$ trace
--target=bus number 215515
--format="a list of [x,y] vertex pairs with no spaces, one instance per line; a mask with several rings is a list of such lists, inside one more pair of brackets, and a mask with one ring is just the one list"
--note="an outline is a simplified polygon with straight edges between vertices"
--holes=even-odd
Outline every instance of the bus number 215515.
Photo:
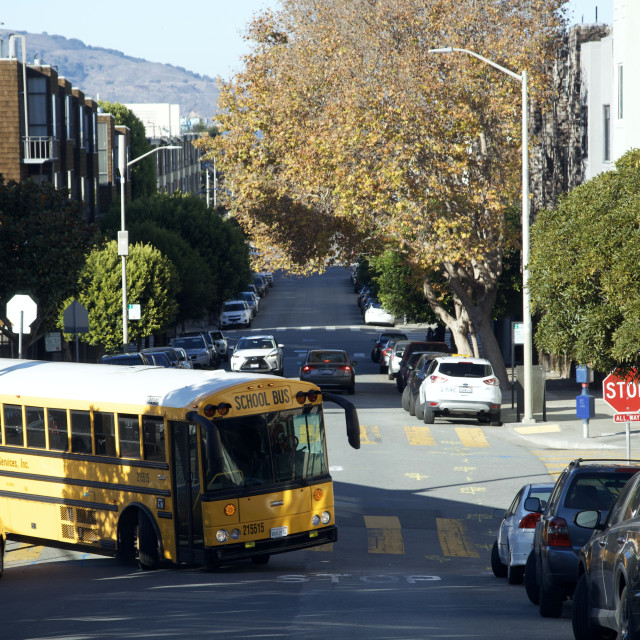
[[243,524],[243,535],[252,535],[264,533],[264,523],[260,522],[257,523]]

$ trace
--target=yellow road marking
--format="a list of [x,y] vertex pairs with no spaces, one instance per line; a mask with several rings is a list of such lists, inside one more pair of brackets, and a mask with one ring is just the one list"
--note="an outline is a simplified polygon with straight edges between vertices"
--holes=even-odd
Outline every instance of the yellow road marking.
[[465,527],[463,521],[456,519],[436,518],[436,522],[439,541],[444,555],[456,557],[479,557],[479,553],[471,541],[467,539]]
[[485,437],[481,428],[476,428],[456,427],[455,430],[460,440],[464,446],[471,447],[488,447],[489,444]]
[[20,547],[7,549],[5,558],[8,565],[15,564],[25,564],[37,561],[45,547],[42,546],[26,545]]
[[405,426],[404,428],[409,444],[413,445],[434,446],[436,443],[429,427],[423,427]]
[[548,424],[550,425],[531,426],[517,427],[513,429],[518,433],[523,434],[549,433],[552,432],[560,432],[560,426],[557,424]]
[[404,545],[400,522],[398,518],[394,516],[364,516],[368,539],[368,553],[403,554],[405,553]]
[[[360,427],[360,440],[361,444],[381,444],[381,437],[378,425],[369,427],[362,425]],[[370,432],[373,439],[370,439],[369,434],[369,430]]]

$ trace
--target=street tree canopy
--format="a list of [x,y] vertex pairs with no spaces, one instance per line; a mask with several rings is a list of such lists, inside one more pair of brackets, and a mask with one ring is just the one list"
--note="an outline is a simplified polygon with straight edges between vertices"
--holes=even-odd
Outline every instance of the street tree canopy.
[[603,173],[574,189],[559,202],[557,208],[540,212],[531,230],[530,285],[532,308],[540,317],[535,336],[536,345],[541,350],[557,356],[569,356],[575,363],[591,365],[596,371],[607,372],[618,369],[621,373],[635,367],[640,372],[640,157],[640,150],[632,150],[616,162],[616,170]]
[[[138,243],[130,246],[127,261],[127,296],[130,304],[141,304],[141,319],[128,322],[129,341],[135,343],[152,334],[164,331],[174,322],[177,311],[176,296],[179,281],[172,263],[154,247]],[[107,352],[119,351],[123,348],[121,258],[118,254],[116,240],[96,248],[88,255],[77,284],[78,293],[76,298],[89,312],[90,333],[79,334],[79,339],[93,345],[103,346]],[[70,303],[70,298],[61,309],[58,320],[59,329],[64,327],[62,309]],[[66,335],[66,339],[73,339],[71,335]]]
[[[281,0],[281,11],[262,14],[254,20],[247,35],[254,46],[243,71],[220,89],[220,135],[203,143],[224,173],[230,200],[228,205],[270,265],[304,273],[320,271],[330,264],[353,262],[359,254],[373,255],[389,248],[402,254],[420,277],[425,295],[438,319],[450,327],[458,350],[469,352],[468,334],[475,331],[505,386],[506,373],[491,321],[505,248],[518,246],[518,238],[505,223],[505,210],[518,203],[520,191],[521,87],[513,78],[465,54],[434,55],[429,49],[446,46],[471,50],[507,68],[528,71],[531,98],[543,105],[557,36],[563,31],[562,0],[362,0]],[[446,282],[450,293],[443,297],[431,277],[435,272],[437,283]],[[442,302],[450,296],[452,312]]]
[[6,317],[6,303],[17,293],[29,293],[38,303],[38,315],[25,338],[26,347],[34,343],[55,326],[58,311],[62,302],[74,292],[79,272],[82,268],[96,230],[86,220],[81,203],[69,198],[66,190],[56,190],[49,181],[38,185],[30,181],[4,183],[0,175],[0,292],[0,331],[17,344],[18,337],[11,332],[11,326]]

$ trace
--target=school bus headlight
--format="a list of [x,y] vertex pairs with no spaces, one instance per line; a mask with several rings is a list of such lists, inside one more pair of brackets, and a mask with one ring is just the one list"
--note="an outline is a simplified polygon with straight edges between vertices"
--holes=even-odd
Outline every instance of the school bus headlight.
[[316,501],[320,501],[323,497],[323,490],[320,488],[314,490],[313,495],[313,499]]
[[225,515],[230,516],[234,515],[236,511],[235,505],[233,504],[229,504],[225,505],[224,510]]
[[317,526],[321,523],[320,516],[316,514],[312,516],[312,524],[313,526]]
[[327,524],[331,521],[331,515],[328,511],[324,511],[321,515],[320,518],[321,522],[326,525]]
[[241,534],[239,529],[233,529],[230,535],[231,539],[236,540],[240,537]]
[[228,541],[229,537],[229,533],[227,530],[221,529],[217,531],[216,536],[216,540],[221,543]]
[[304,404],[307,396],[306,392],[300,391],[296,394],[296,401],[300,404]]

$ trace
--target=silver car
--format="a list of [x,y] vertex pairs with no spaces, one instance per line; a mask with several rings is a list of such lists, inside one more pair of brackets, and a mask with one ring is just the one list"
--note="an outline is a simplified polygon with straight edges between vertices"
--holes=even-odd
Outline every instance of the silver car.
[[210,351],[203,335],[196,335],[194,336],[184,336],[175,338],[171,341],[173,348],[182,348],[186,353],[193,368],[206,368],[210,366]]

